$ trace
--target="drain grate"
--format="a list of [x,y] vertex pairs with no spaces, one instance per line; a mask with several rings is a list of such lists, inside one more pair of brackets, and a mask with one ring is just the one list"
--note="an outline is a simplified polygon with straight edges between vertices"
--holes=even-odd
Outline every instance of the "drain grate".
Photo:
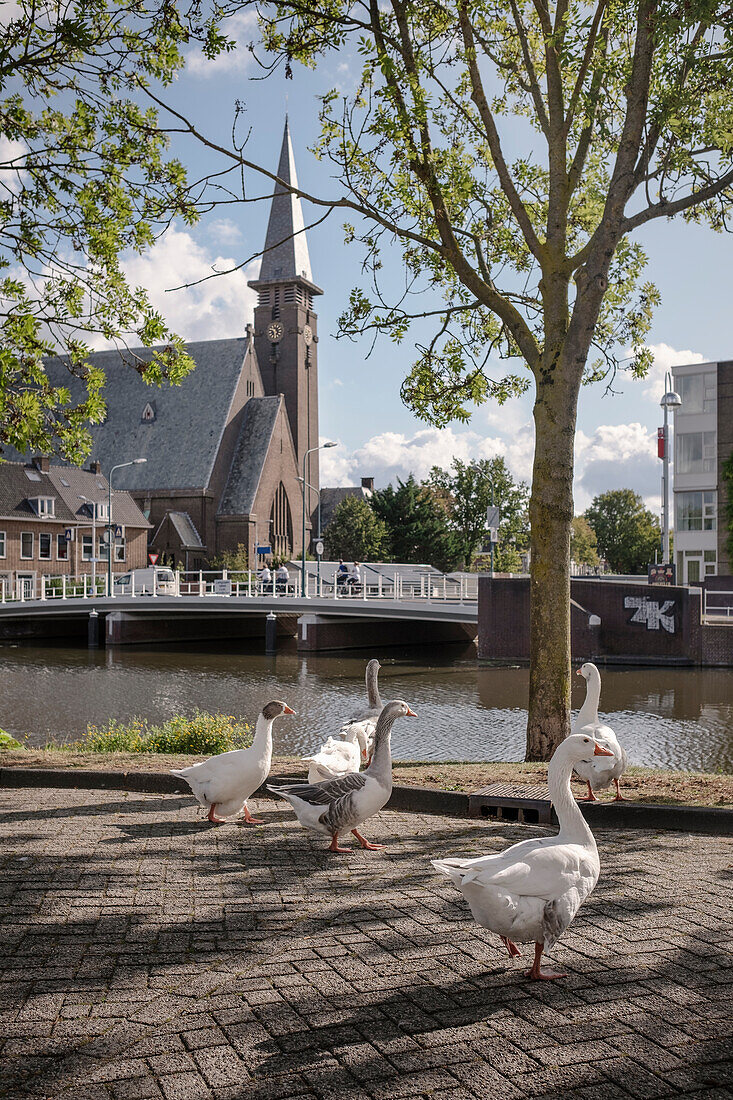
[[515,785],[504,783],[495,783],[469,795],[469,817],[491,817],[506,821],[536,824],[552,824],[554,817],[547,787],[539,785]]

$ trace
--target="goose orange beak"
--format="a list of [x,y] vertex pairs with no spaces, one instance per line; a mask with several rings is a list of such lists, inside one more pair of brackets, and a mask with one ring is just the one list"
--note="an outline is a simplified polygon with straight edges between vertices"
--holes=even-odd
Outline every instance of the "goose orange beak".
[[406,711],[406,716],[417,717],[416,713],[408,706],[407,713]]
[[582,669],[580,668],[579,667],[576,671],[576,675],[582,675]]
[[295,715],[296,712],[293,709],[286,705],[284,705],[283,712],[283,714],[288,714]]
[[594,750],[594,755],[603,756],[614,756],[613,752],[604,748],[596,742]]

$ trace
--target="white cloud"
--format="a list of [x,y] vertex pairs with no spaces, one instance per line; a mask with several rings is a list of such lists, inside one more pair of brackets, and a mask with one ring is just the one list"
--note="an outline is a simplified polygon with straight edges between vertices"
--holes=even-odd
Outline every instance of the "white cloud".
[[210,238],[218,243],[225,244],[238,243],[242,238],[242,234],[238,226],[232,220],[225,218],[212,221],[208,227],[208,234]]
[[16,194],[21,190],[22,183],[26,173],[21,166],[27,153],[27,146],[21,141],[8,139],[5,135],[0,135],[0,163],[3,167],[0,189]]
[[689,350],[676,350],[664,342],[648,346],[654,357],[654,362],[643,382],[645,386],[642,395],[658,406],[665,389],[665,374],[674,366],[705,362],[703,354]]
[[[142,286],[148,291],[152,305],[163,315],[171,329],[190,341],[243,336],[245,325],[251,318],[257,295],[247,285],[247,279],[256,277],[257,261],[248,268],[209,278],[213,271],[229,271],[236,263],[235,259],[212,254],[196,242],[191,235],[172,226],[158,242],[143,255],[129,257],[121,264],[132,286]],[[171,289],[184,283],[192,284],[181,290]],[[107,346],[97,341],[95,347]]]
[[657,457],[656,434],[638,422],[626,425],[600,425],[590,437],[580,430],[576,435],[576,448],[575,513],[583,512],[594,496],[605,491],[622,488],[629,488],[640,494],[649,507],[658,507],[660,489],[661,465]]
[[226,73],[238,72],[243,73],[251,65],[252,56],[248,49],[249,43],[256,37],[257,27],[257,14],[249,10],[234,15],[227,19],[225,29],[226,36],[236,42],[236,48],[228,52],[223,52],[211,60],[207,59],[198,47],[186,52],[186,71],[192,75],[206,79]]

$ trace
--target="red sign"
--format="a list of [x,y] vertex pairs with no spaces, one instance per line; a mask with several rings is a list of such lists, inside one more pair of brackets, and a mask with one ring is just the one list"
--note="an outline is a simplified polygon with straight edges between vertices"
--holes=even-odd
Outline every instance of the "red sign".
[[158,552],[154,553],[149,552],[148,555],[149,561],[152,566],[156,565],[160,556]]
[[665,429],[661,426],[658,430],[658,458],[664,459],[665,455]]

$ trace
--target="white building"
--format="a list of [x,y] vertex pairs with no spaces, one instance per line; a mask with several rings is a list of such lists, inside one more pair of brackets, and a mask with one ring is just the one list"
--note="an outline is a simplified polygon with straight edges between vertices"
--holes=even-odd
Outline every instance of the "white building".
[[672,368],[674,388],[681,398],[681,405],[674,413],[674,464],[673,485],[674,549],[677,566],[677,584],[696,584],[718,571],[718,363],[697,363]]

